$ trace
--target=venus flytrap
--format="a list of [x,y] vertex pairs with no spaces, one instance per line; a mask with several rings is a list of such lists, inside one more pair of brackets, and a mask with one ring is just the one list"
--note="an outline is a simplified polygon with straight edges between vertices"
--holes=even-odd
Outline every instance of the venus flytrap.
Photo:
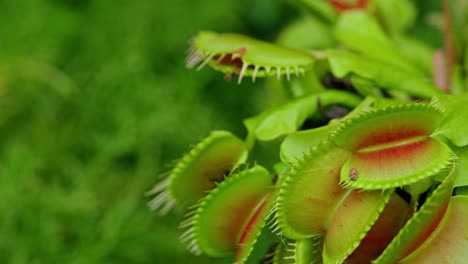
[[281,136],[289,134],[298,130],[309,117],[319,112],[319,107],[325,107],[338,104],[350,108],[356,107],[362,99],[350,93],[333,90],[329,90],[324,92],[301,97],[301,98],[293,100],[286,104],[268,110],[257,116],[246,119],[244,122],[249,134],[259,140],[266,141],[272,140]]
[[[257,166],[236,174],[224,182],[220,184],[193,209],[193,213],[189,213],[187,232],[181,237],[188,242],[188,248],[195,253],[199,253],[204,252],[209,255],[214,256],[221,256],[228,255],[236,250],[240,241],[244,244],[248,237],[243,235],[245,228],[252,228],[252,221],[249,221],[249,217],[254,217],[253,214],[260,210],[259,214],[263,216],[261,208],[268,212],[266,207],[267,195],[271,194],[272,178],[266,169]],[[239,192],[243,194],[241,198],[238,196]]]
[[225,131],[214,131],[209,136],[199,143],[188,153],[180,160],[170,174],[151,190],[146,194],[151,195],[157,195],[149,203],[149,207],[154,210],[162,208],[160,212],[165,213],[176,205],[186,207],[193,205],[218,183],[222,181],[241,164],[246,160],[248,153],[245,143],[229,132]]
[[306,52],[301,51],[278,46],[241,35],[228,33],[220,34],[212,32],[201,32],[194,39],[187,58],[186,63],[189,68],[197,67],[199,71],[207,64],[216,69],[226,73],[226,78],[230,79],[233,74],[239,74],[238,83],[242,82],[244,76],[251,76],[254,83],[257,77],[275,76],[279,79],[284,75],[289,81],[292,75],[299,76],[304,74],[311,66],[314,62],[314,57]]
[[295,239],[302,239],[315,236],[323,235],[326,230],[327,221],[334,208],[335,204],[343,197],[346,191],[339,186],[339,169],[350,156],[350,152],[342,149],[337,148],[331,143],[326,141],[313,149],[300,160],[296,163],[292,165],[292,170],[289,172],[280,188],[276,206],[278,223],[281,229],[281,234],[287,237]]
[[[436,174],[441,170],[448,167],[452,162],[454,155],[448,146],[429,136],[439,125],[443,112],[437,107],[427,104],[408,104],[387,107],[380,110],[372,111],[357,116],[342,123],[332,134],[332,141],[339,147],[348,149],[353,153],[350,158],[342,167],[340,180],[344,184],[352,187],[366,189],[385,189],[398,187],[410,184]],[[356,168],[360,176],[353,180],[349,179],[349,172]]]
[[[440,223],[447,210],[449,202],[451,198],[451,193],[453,181],[453,175],[449,175],[444,181],[443,183],[438,186],[421,207],[408,221],[403,227],[398,234],[387,247],[383,253],[375,260],[375,263],[393,263],[402,259],[413,253],[415,249],[422,245],[427,238],[437,227]],[[465,227],[461,226],[459,227],[462,229]],[[443,252],[440,253],[443,257]]]
[[313,238],[300,240],[284,239],[283,241],[279,241],[273,246],[271,251],[265,258],[263,264],[315,264],[322,263],[322,246],[323,242],[321,237]]
[[[327,229],[325,235],[323,257],[325,263],[342,263],[356,250],[364,238],[380,217],[389,202],[393,192],[389,191],[382,193],[378,191],[362,191],[356,190],[348,190],[335,207],[327,224]],[[403,212],[396,211],[399,215]],[[395,195],[393,199],[398,199]]]
[[[236,34],[201,32],[192,41],[186,62],[188,67],[200,70],[206,66],[226,74],[227,80],[236,75],[240,84],[245,76],[268,79],[267,84],[286,90],[282,103],[244,121],[248,134],[244,141],[228,132],[215,132],[200,143],[176,165],[172,173],[150,192],[156,196],[150,203],[150,207],[166,212],[175,204],[191,208],[181,226],[185,231],[181,238],[194,253],[203,253],[213,257],[230,256],[233,263],[305,264],[310,263],[445,263],[464,264],[468,258],[468,133],[467,129],[468,115],[464,108],[468,101],[466,64],[457,66],[459,81],[453,83],[457,96],[445,94],[432,82],[437,73],[429,70],[431,66],[426,54],[433,50],[404,33],[414,24],[414,6],[406,0],[343,1],[297,0],[314,22],[309,26],[328,32],[327,42],[303,41],[300,32],[307,32],[308,23],[292,23],[279,39],[283,46]],[[256,162],[255,147],[258,140],[265,144],[280,144],[277,159],[271,161],[273,168],[240,165]],[[390,7],[404,8],[405,20],[399,24],[389,19]],[[414,55],[408,51],[417,46],[424,47],[424,52]],[[317,43],[329,45],[317,51]],[[458,58],[455,62],[464,63],[468,58]],[[401,43],[414,43],[409,49]],[[456,39],[465,45],[463,38]]]

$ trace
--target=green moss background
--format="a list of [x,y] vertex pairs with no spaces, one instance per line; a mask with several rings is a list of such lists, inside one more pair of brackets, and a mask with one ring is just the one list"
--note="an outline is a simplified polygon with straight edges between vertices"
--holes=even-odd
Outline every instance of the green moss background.
[[271,40],[286,21],[296,14],[281,1],[257,0],[208,0],[200,1],[178,0],[165,1],[140,0],[136,1],[118,0],[0,0],[0,263],[16,264],[31,263],[224,263],[217,260],[192,256],[177,239],[181,231],[176,227],[183,217],[183,212],[173,212],[164,218],[147,209],[144,193],[160,180],[162,174],[170,169],[172,162],[212,129],[228,129],[241,136],[246,135],[241,120],[257,113],[263,104],[261,85],[226,83],[220,75],[210,70],[198,72],[186,70],[183,62],[189,39],[200,29],[239,32]]

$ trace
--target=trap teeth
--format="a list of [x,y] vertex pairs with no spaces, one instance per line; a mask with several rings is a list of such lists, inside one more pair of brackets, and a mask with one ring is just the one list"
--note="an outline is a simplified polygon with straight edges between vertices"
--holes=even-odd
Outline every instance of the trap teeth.
[[284,236],[296,239],[302,239],[314,236],[321,235],[325,232],[328,219],[333,212],[334,205],[341,199],[345,192],[339,183],[340,168],[349,157],[350,153],[345,150],[337,148],[329,142],[324,142],[306,153],[288,174],[280,189],[277,201],[277,212],[278,222]]
[[[243,230],[252,214],[256,210],[267,195],[271,193],[273,184],[271,176],[267,170],[259,166],[255,166],[250,169],[234,174],[223,182],[216,188],[211,191],[202,201],[193,216],[193,225],[188,227],[189,230],[185,237],[192,237],[197,247],[206,254],[212,256],[225,256],[235,253],[238,246],[239,239],[243,233]],[[263,213],[265,214],[269,212],[268,208],[262,207],[266,209]]]
[[240,74],[237,81],[240,85],[245,76],[251,76],[254,83],[258,77],[265,77],[274,75],[278,80],[284,75],[288,81],[291,79],[291,75],[299,76],[312,67],[315,62],[315,57],[304,51],[287,48],[241,35],[228,33],[220,34],[205,31],[198,34],[194,39],[190,48],[186,60],[186,64],[188,68],[194,68],[198,65],[197,70],[201,70],[207,65],[226,74],[225,79],[229,80],[235,74]]
[[243,141],[238,138],[231,133],[226,131],[215,131],[199,143],[177,163],[171,173],[151,190],[147,192],[147,195],[156,195],[147,205],[154,210],[160,210],[164,214],[176,205],[187,207],[194,205],[197,206],[197,202],[228,175],[246,160],[248,151]]

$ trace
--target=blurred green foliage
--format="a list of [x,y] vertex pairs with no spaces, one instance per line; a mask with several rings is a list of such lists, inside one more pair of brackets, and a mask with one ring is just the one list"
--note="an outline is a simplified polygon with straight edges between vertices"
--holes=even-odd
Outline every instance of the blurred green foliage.
[[[256,114],[263,104],[259,98],[263,89],[247,84],[240,86],[225,81],[212,71],[195,72],[186,70],[183,64],[184,54],[191,36],[201,29],[255,33],[261,37],[272,38],[280,23],[291,15],[289,10],[281,7],[282,3],[259,0],[255,1],[193,1],[183,0],[161,1],[141,0],[137,1],[45,0],[0,0],[0,263],[186,263],[196,261],[200,263],[215,263],[204,257],[193,257],[176,238],[181,234],[176,226],[184,215],[178,211],[168,217],[161,217],[147,209],[144,193],[160,180],[160,174],[170,169],[170,162],[189,149],[189,145],[216,129],[229,129],[244,137],[241,118]],[[254,5],[258,9],[250,9],[246,5]]]

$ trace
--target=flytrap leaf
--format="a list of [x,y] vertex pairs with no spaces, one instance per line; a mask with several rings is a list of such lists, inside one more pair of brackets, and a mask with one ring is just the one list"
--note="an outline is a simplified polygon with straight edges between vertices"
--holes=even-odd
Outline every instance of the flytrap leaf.
[[399,263],[404,264],[414,264],[437,263],[464,264],[468,261],[468,256],[468,196],[453,196],[450,200],[446,213],[440,224],[437,228],[422,246],[412,254]]
[[349,48],[360,53],[364,54],[370,58],[375,59],[398,66],[410,72],[417,72],[416,68],[407,61],[399,50],[398,46],[388,37],[380,26],[377,20],[369,14],[363,11],[351,11],[342,14],[339,18],[334,31],[335,36],[338,40]]
[[382,61],[362,56],[342,50],[329,50],[327,53],[331,69],[334,75],[339,78],[346,78],[355,75],[373,82],[380,88],[391,91],[399,91],[423,98],[429,99],[436,95],[441,94],[440,90],[432,83],[432,80],[422,75]]
[[263,200],[273,189],[272,177],[267,170],[260,166],[256,166],[248,170],[236,174],[221,183],[206,196],[200,203],[197,209],[193,212],[193,216],[185,221],[183,226],[188,226],[188,230],[182,236],[182,240],[187,241],[193,240],[188,244],[188,248],[195,253],[203,252],[211,256],[223,256],[235,254],[242,235],[252,216]]
[[314,17],[308,16],[299,19],[295,21],[282,30],[278,37],[276,42],[280,45],[287,47],[299,49],[308,49],[315,50],[324,49],[335,45],[335,40],[333,36],[330,31],[330,26],[320,21]]
[[446,137],[456,146],[461,147],[468,145],[468,127],[460,124],[466,124],[468,121],[468,115],[467,111],[463,111],[468,104],[468,95],[439,95],[437,97],[441,105],[446,109],[447,113],[446,118],[439,129],[436,134],[444,135]]
[[[391,35],[396,36],[403,35],[403,33],[410,28],[414,24],[417,14],[415,6],[412,1],[404,0],[372,0],[372,6],[374,7],[374,11],[385,28]],[[398,19],[395,19],[395,12],[398,12]]]
[[426,137],[431,135],[439,126],[443,119],[443,110],[433,104],[421,103],[392,105],[358,114],[352,118],[345,121],[333,132],[332,137],[333,141],[339,146],[354,151],[370,147],[376,145],[388,144],[397,141],[420,137]]
[[269,243],[269,241],[274,241],[274,236],[270,229],[266,227],[266,223],[269,219],[268,214],[270,213],[275,201],[273,193],[263,199],[254,210],[243,230],[238,243],[236,253],[236,264],[259,262],[255,259],[257,254],[252,254],[254,250],[265,253],[273,243]]
[[410,254],[423,244],[426,239],[428,239],[443,219],[449,203],[453,188],[453,173],[450,173],[445,179],[433,192],[417,212],[412,216],[395,237],[385,250],[375,261],[376,264],[395,263],[401,260]]
[[323,263],[322,259],[323,243],[323,237],[315,237],[307,239],[300,240],[296,240],[294,247],[294,264],[319,264]]
[[148,205],[153,209],[157,209],[161,207],[169,209],[172,205],[177,204],[183,206],[190,206],[194,204],[218,183],[223,181],[226,176],[241,163],[245,161],[248,155],[248,151],[243,141],[238,138],[231,133],[226,131],[215,131],[199,143],[187,154],[179,161],[169,176],[148,193],[154,194],[159,193]]
[[[393,37],[396,44],[399,48],[402,53],[413,65],[418,65],[418,68],[422,71],[424,75],[429,76],[433,76],[433,58],[435,49],[422,41],[410,37],[406,35],[397,35]],[[388,2],[385,0],[378,0],[381,2]],[[393,10],[391,12],[395,12]]]
[[352,155],[342,168],[340,180],[343,184],[354,188],[373,189],[386,189],[410,184],[432,176],[451,165],[453,161],[454,154],[448,146],[430,136],[440,123],[443,117],[442,110],[432,104],[415,103],[411,104],[396,105],[363,113],[345,121],[332,133],[331,140],[338,146],[352,151]]
[[274,264],[322,264],[322,257],[323,237],[316,237],[307,239],[299,240],[285,239],[285,241],[280,241],[277,246],[269,263]]
[[243,263],[248,264],[256,264],[265,262],[271,258],[272,250],[276,245],[277,241],[277,237],[266,225],[261,231],[260,235],[257,238],[254,244],[252,244],[252,249],[245,260],[233,262],[235,264]]
[[230,79],[233,74],[239,74],[238,83],[241,83],[244,76],[251,76],[254,82],[256,77],[275,76],[279,79],[284,75],[289,80],[292,74],[298,76],[302,75],[314,64],[315,60],[313,56],[306,52],[289,48],[283,47],[237,34],[227,33],[219,34],[214,32],[204,31],[198,34],[194,39],[186,60],[187,67],[192,68],[197,67],[198,70],[202,69],[207,64],[219,71],[226,73],[226,78]]
[[350,159],[343,165],[340,177],[342,184],[355,188],[370,189],[387,189],[411,184],[428,178],[449,167],[453,163],[454,155],[448,146],[433,138],[427,138],[420,141],[398,146],[394,146],[372,151],[364,151],[353,153]]
[[362,240],[377,220],[392,195],[392,191],[387,191],[383,193],[380,191],[370,191],[348,190],[341,200],[336,206],[327,228],[324,244],[323,260],[325,264],[332,263],[342,263],[359,245]]
[[350,157],[350,152],[336,147],[330,141],[325,141],[308,152],[303,158],[293,165],[293,167],[285,179],[279,191],[276,208],[277,212],[277,221],[283,235],[290,238],[297,239],[301,239],[324,234],[330,217],[336,204],[343,195],[345,191],[339,186],[339,175],[341,166]]
[[[280,147],[280,154],[281,160],[285,163],[293,163],[299,159],[312,148],[318,145],[323,141],[328,139],[331,131],[332,131],[341,123],[337,120],[332,120],[329,124],[324,126],[306,130],[298,131],[290,134],[285,138]],[[371,97],[367,97],[347,115],[340,120],[345,120],[351,118],[358,114],[371,109],[375,106],[379,107],[382,105],[392,105],[382,98],[378,100]],[[389,101],[393,104],[397,104],[394,101]]]
[[353,253],[347,257],[345,263],[350,264],[372,263],[370,262],[375,259],[381,254],[401,228],[407,218],[410,211],[410,205],[406,202],[397,194],[393,193],[389,201],[375,223],[367,233]]
[[303,9],[309,13],[310,13],[312,17],[316,17],[322,20],[326,23],[330,24],[335,22],[337,18],[337,13],[333,6],[329,3],[331,2],[327,0],[294,0],[294,2],[298,3],[301,7]]
[[281,160],[286,163],[296,161],[301,158],[312,148],[318,145],[323,141],[327,139],[331,128],[330,129],[331,124],[326,126],[324,126],[312,129],[301,131],[296,132],[289,135],[285,138],[280,147],[280,152]]
[[244,123],[250,135],[254,135],[257,139],[266,141],[271,140],[283,135],[297,131],[308,118],[318,111],[319,100],[322,107],[325,107],[334,104],[343,105],[352,108],[358,105],[362,100],[358,97],[350,93],[346,92],[329,90],[321,93],[307,96],[264,112],[257,116],[244,120]]
[[454,176],[454,187],[468,186],[468,146],[466,146],[461,148],[453,147],[452,148],[458,158],[456,161]]

